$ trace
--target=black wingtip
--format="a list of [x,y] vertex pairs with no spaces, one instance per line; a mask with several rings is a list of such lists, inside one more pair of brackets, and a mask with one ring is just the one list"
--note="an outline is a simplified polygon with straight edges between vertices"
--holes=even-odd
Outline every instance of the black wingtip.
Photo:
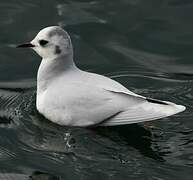
[[164,105],[169,105],[165,102],[160,100],[150,98],[146,98],[147,101],[151,103],[159,104]]

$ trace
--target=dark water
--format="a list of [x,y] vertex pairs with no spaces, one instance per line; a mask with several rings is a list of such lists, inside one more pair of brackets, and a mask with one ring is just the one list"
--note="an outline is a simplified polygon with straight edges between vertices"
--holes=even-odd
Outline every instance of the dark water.
[[[84,180],[123,180],[127,179],[146,180],[193,180],[193,116],[192,112],[193,88],[193,2],[189,0],[121,0],[117,1],[103,0],[90,1],[86,0],[42,0],[38,1],[26,0],[1,0],[0,5],[0,135],[0,179],[7,180],[21,180],[25,179],[40,180],[75,180],[79,179]],[[35,107],[36,85],[36,73],[41,59],[29,50],[20,50],[13,48],[15,44],[29,40],[43,27],[56,24],[60,25],[69,32],[72,38],[75,50],[75,58],[78,65],[83,69],[107,75],[117,80],[134,92],[147,96],[175,102],[187,106],[186,112],[162,120],[151,122],[148,126],[143,124],[120,127],[86,129],[61,127],[49,122],[38,114]]]

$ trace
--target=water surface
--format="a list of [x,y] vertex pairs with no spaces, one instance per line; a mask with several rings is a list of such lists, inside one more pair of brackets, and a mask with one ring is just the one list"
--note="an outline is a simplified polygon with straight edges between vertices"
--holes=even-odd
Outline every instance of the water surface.
[[[192,120],[193,80],[193,32],[193,25],[192,21],[193,13],[193,2],[189,0],[182,1],[178,0],[122,0],[118,1],[100,0],[93,1],[85,0],[42,0],[37,2],[30,0],[1,0],[0,5],[0,27],[1,31],[0,42],[0,178],[7,180],[39,179],[90,180],[106,179],[117,180],[133,179],[142,180],[179,180],[184,179],[189,180],[193,179],[193,124]],[[48,121],[38,114],[35,107],[36,87],[36,73],[41,59],[31,50],[19,50],[12,47],[18,43],[31,40],[40,29],[50,25],[59,25],[68,31],[72,38],[74,46],[76,63],[82,69],[106,75],[120,82],[131,90],[142,95],[175,102],[186,106],[187,110],[183,113],[147,124],[130,125],[122,127],[105,127],[90,129],[61,127]]]

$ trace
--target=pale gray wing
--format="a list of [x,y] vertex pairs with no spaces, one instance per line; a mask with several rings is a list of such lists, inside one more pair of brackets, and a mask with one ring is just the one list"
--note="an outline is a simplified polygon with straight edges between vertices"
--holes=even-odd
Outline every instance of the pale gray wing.
[[[125,110],[127,106],[132,107],[137,105],[145,101],[142,98],[129,95],[126,95],[122,93],[115,93],[105,89],[96,86],[90,85],[86,82],[69,82],[59,87],[61,88],[56,88],[55,84],[52,85],[53,89],[49,89],[46,95],[44,102],[45,105],[42,107],[46,107],[46,113],[42,111],[43,114],[47,115],[47,119],[56,119],[57,123],[64,123],[60,120],[64,119],[66,124],[76,126],[85,126],[98,124],[108,119]],[[70,123],[66,122],[68,119]]]
[[[85,92],[89,92],[91,99],[90,98],[91,103],[93,100],[92,98],[98,99],[100,103],[96,107],[92,106],[89,107],[94,107],[94,111],[88,112],[90,118],[94,120],[96,117],[98,123],[103,122],[103,125],[116,125],[136,123],[158,119],[172,115],[185,110],[185,106],[175,105],[174,103],[147,98],[134,93],[130,91],[119,83],[107,77],[92,73],[83,72],[79,79],[82,80],[81,85],[76,87],[82,87],[78,89],[84,89]],[[107,101],[100,98],[102,97],[111,99]],[[93,94],[89,91],[97,92],[97,94]],[[87,89],[83,88],[87,87]]]
[[[106,77],[96,74],[83,72],[83,74],[78,74],[79,76],[73,79],[71,75],[71,81],[65,82],[65,88],[56,88],[62,92],[55,93],[53,89],[54,94],[63,94],[63,97],[58,98],[56,104],[60,105],[57,109],[61,108],[61,103],[65,102],[65,108],[71,118],[70,125],[76,125],[83,126],[92,125],[100,123],[103,123],[103,125],[114,125],[136,123],[151,120],[157,119],[169,116],[177,113],[183,111],[185,107],[176,105],[172,103],[168,102],[150,99],[133,93],[117,82]],[[57,114],[61,112],[66,112],[62,108]],[[46,104],[53,104],[53,98],[52,102]],[[51,86],[55,88],[55,85]]]
[[[162,101],[154,99],[148,98],[141,98],[141,101],[139,101],[140,97],[134,97],[135,100],[136,98],[136,102],[131,105],[133,106],[129,106],[129,105],[121,112],[110,118],[102,123],[101,126],[111,126],[129,124],[138,123],[148,121],[150,121],[166,117],[176,114],[185,110],[186,109],[185,107],[181,105],[177,105],[173,103],[166,101]],[[128,95],[127,95],[125,95],[128,100],[132,97]],[[114,93],[117,94],[117,92]]]
[[99,74],[84,72],[86,71],[81,71],[83,72],[79,75],[81,75],[80,79],[82,79],[84,83],[87,83],[94,86],[104,89],[116,92],[124,93],[125,94],[134,96],[139,97],[144,97],[142,96],[137,94],[129,90],[121,84],[118,82],[105,76],[99,75]]

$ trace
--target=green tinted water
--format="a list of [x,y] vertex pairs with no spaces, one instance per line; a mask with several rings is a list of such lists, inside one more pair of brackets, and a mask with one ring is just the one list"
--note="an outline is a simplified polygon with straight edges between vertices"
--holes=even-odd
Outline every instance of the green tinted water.
[[[103,1],[75,0],[71,1],[55,0],[27,1],[17,0],[0,1],[0,123],[0,179],[12,179],[34,179],[76,179],[91,180],[105,179],[123,180],[127,179],[170,180],[193,179],[193,135],[192,108],[193,92],[192,88],[193,82],[193,50],[193,25],[192,21],[193,13],[193,3],[189,0],[184,1],[174,0],[137,0]],[[112,77],[134,92],[147,96],[165,100],[169,100],[187,106],[187,111],[178,115],[153,122],[146,128],[143,124],[120,127],[87,129],[60,127],[49,122],[37,113],[35,107],[36,73],[41,59],[31,51],[27,50],[19,51],[13,46],[32,39],[39,30],[49,25],[60,25],[70,33],[74,45],[76,62],[80,68]]]

